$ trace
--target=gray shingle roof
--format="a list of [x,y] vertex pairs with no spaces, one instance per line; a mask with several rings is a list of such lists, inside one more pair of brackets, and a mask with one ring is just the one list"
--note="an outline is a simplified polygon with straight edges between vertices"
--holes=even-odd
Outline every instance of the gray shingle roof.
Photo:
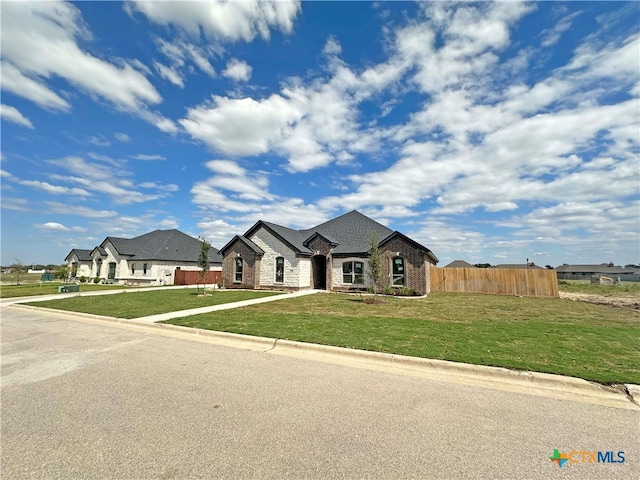
[[[201,252],[201,241],[175,229],[170,230],[157,230],[130,239],[115,237],[108,237],[101,243],[102,248],[109,240],[120,255],[128,256],[133,260],[168,261],[181,262],[197,262]],[[209,252],[209,259],[211,263],[222,263],[222,258],[218,250],[212,246]]]
[[492,268],[496,268],[515,269],[543,269],[543,268],[532,263],[526,264],[501,264],[490,267]]
[[599,273],[604,274],[633,274],[640,270],[635,267],[622,267],[604,263],[605,264],[593,265],[564,265],[556,267],[556,271],[562,273],[576,273],[595,274]]
[[82,249],[72,249],[65,259],[66,262],[70,258],[75,252],[75,254],[79,261],[89,262],[93,260],[92,259],[91,254],[92,250]]
[[476,268],[475,266],[463,260],[455,260],[444,267],[446,268]]
[[334,255],[360,253],[365,253],[369,251],[370,247],[370,235],[372,231],[380,242],[385,239],[395,232],[392,230],[355,210],[354,210],[310,229],[300,231],[305,237],[305,239],[311,237],[315,232],[319,233],[327,238],[332,238],[334,243],[339,243],[333,251]]
[[220,253],[221,255],[233,244],[237,241],[241,241],[243,243],[251,250],[255,253],[259,255],[264,254],[264,251],[252,241],[244,236],[239,235],[235,235],[227,244],[220,249]]
[[[394,231],[355,210],[311,228],[302,230],[296,230],[269,222],[259,221],[246,232],[244,237],[249,237],[261,228],[265,228],[299,254],[304,255],[313,255],[313,251],[307,247],[308,242],[319,234],[335,245],[332,255],[347,255],[366,254],[370,248],[370,233],[374,233],[381,245],[394,237],[399,236],[427,252],[435,262],[439,261],[430,250],[398,232]],[[221,251],[225,251],[232,242],[229,242]]]

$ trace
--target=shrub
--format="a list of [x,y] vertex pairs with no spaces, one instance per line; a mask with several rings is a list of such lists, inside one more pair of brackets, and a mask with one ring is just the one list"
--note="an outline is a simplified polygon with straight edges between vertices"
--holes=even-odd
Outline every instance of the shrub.
[[96,284],[100,283],[100,277],[96,276],[93,280],[93,283]]
[[81,276],[80,275],[79,280],[81,283],[85,283],[87,280],[85,276]]

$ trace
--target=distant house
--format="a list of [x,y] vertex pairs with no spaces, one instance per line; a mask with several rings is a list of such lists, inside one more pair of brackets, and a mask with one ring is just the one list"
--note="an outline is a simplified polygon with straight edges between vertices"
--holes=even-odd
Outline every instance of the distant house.
[[422,295],[429,293],[429,265],[439,261],[429,249],[399,232],[394,231],[355,210],[310,229],[296,230],[260,220],[242,235],[237,235],[219,251],[222,255],[222,275],[225,286],[229,288],[269,288],[347,290],[366,287],[374,284],[367,272],[371,233],[376,236],[383,260],[383,269],[384,286],[406,288]]
[[91,278],[92,276],[93,259],[91,255],[92,250],[82,249],[72,249],[65,259],[68,266],[71,277],[82,277]]
[[[177,230],[157,230],[132,238],[106,237],[102,243],[91,250],[73,249],[65,259],[69,266],[74,277],[84,276],[90,279],[97,277],[108,283],[144,285],[157,284],[174,284],[175,270],[200,270],[197,263],[201,252],[201,241]],[[209,252],[210,270],[222,270],[222,258],[217,249],[211,247]]]
[[455,260],[444,267],[446,268],[478,268],[473,265],[463,260]]
[[616,266],[612,263],[603,263],[596,265],[583,264],[581,265],[569,265],[565,264],[556,268],[558,279],[569,280],[590,280],[592,276],[606,275],[612,277],[620,277],[620,280],[627,281],[640,281],[640,268],[635,266],[626,267]]
[[536,265],[532,262],[528,263],[522,264],[501,264],[490,267],[491,268],[515,269],[544,269],[541,267]]

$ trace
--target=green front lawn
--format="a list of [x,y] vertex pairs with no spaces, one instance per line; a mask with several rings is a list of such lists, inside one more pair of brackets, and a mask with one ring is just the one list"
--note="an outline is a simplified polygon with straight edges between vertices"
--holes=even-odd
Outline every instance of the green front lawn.
[[281,292],[264,292],[229,290],[217,291],[206,296],[199,296],[196,289],[177,288],[160,290],[127,292],[96,296],[77,296],[61,299],[26,303],[29,305],[100,315],[129,319],[170,312],[209,306],[275,295]]
[[602,383],[640,383],[640,312],[559,299],[447,293],[432,293],[427,299],[407,299],[389,298],[384,305],[366,305],[359,296],[323,294],[287,299],[276,302],[171,320],[166,323],[192,327],[430,358],[574,376]]
[[[12,298],[28,296],[48,295],[58,293],[58,287],[65,284],[61,282],[58,281],[54,282],[32,283],[16,285],[0,285],[0,298]],[[128,288],[121,285],[108,285],[83,283],[85,284],[80,284],[80,291],[83,292],[91,291]]]

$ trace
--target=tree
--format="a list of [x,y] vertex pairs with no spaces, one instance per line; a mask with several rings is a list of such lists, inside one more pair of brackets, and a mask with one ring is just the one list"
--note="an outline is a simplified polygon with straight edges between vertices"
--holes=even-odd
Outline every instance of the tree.
[[61,264],[63,265],[55,266],[54,270],[54,274],[56,278],[63,280],[67,279],[69,275],[69,270],[67,265],[65,264]]
[[[210,267],[209,256],[209,252],[211,245],[211,243],[201,236],[199,239],[201,243],[201,250],[200,255],[198,259],[198,266],[200,269],[199,276],[202,281],[203,285],[203,295],[205,290],[206,278]],[[199,285],[198,287],[198,294],[199,292]]]
[[373,289],[374,297],[377,293],[377,289],[382,277],[382,270],[383,260],[381,252],[379,248],[379,242],[375,232],[371,231],[369,235],[369,244],[370,242],[369,256],[367,266],[367,272],[372,280],[373,282]]
[[13,264],[9,267],[12,273],[16,273],[17,275],[16,285],[19,285],[20,281],[20,275],[26,273],[27,270],[23,263],[19,259],[15,258]]

